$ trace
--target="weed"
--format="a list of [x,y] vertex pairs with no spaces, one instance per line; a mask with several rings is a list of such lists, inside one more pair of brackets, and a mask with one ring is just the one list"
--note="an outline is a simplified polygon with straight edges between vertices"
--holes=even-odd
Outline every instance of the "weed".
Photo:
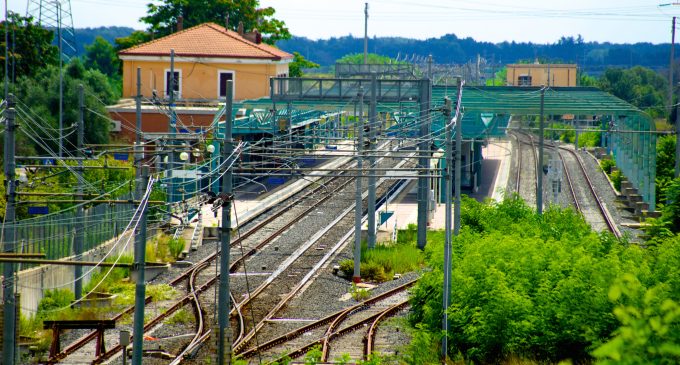
[[183,324],[190,323],[193,319],[193,318],[192,314],[188,311],[183,308],[179,310],[172,316],[166,321],[166,323],[171,325],[178,324]]
[[322,353],[320,346],[317,345],[308,351],[304,358],[304,364],[309,365],[317,364],[321,361]]
[[351,287],[350,288],[350,293],[353,299],[357,301],[362,301],[370,297],[370,293],[368,289],[357,287],[356,283],[352,283]]
[[182,252],[184,251],[185,247],[185,242],[184,238],[181,237],[177,239],[173,238],[168,241],[168,247],[171,255],[173,259],[177,259]]

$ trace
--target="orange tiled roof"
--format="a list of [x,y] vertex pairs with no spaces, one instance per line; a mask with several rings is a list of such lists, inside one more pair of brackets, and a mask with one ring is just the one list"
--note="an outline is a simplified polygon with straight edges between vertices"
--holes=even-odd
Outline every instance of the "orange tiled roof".
[[168,56],[173,48],[177,56],[194,57],[246,58],[251,59],[260,59],[279,60],[292,59],[293,55],[266,44],[257,44],[246,39],[236,32],[227,29],[214,23],[204,23],[119,52],[121,56],[131,55],[148,56]]

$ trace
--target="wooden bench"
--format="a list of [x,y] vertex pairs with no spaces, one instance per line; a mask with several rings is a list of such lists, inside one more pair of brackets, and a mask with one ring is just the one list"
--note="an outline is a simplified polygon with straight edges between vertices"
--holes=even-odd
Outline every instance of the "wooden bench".
[[52,329],[52,342],[50,348],[50,358],[54,358],[57,354],[61,352],[60,343],[60,335],[62,330],[75,329],[89,329],[97,331],[97,335],[96,356],[98,357],[105,352],[104,329],[115,329],[115,320],[45,320],[43,324],[44,329]]

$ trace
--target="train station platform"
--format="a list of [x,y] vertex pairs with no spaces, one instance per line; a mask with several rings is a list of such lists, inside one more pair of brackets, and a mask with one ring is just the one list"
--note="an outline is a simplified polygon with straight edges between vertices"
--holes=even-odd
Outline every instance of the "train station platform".
[[[482,175],[478,191],[467,195],[482,202],[486,198],[501,200],[508,181],[511,162],[511,146],[509,141],[500,139],[490,141],[488,145],[483,148]],[[322,177],[308,177],[310,178],[292,180],[275,188],[259,194],[256,189],[237,194],[232,215],[232,229],[241,226],[264,211],[281,202],[310,185]],[[378,212],[390,211],[394,214],[378,228],[378,241],[388,241],[394,239],[395,230],[404,229],[410,224],[417,224],[417,180],[413,179],[403,186],[396,196],[389,200],[383,206],[379,207]],[[429,213],[429,229],[444,229],[445,223],[445,204],[436,204],[435,209]],[[221,212],[214,213],[211,206],[204,206],[202,212],[202,227],[219,227],[221,223]],[[316,150],[314,154],[322,154],[326,157],[352,150],[353,146],[347,142],[338,144],[337,152],[326,150]],[[333,169],[349,161],[349,157],[339,157],[317,165],[322,169]],[[196,222],[192,222],[191,226],[195,226]]]
[[[490,140],[487,146],[483,148],[482,153],[484,158],[482,162],[482,180],[477,191],[467,195],[480,201],[489,198],[499,201],[503,198],[503,193],[508,183],[511,161],[511,147],[510,142],[503,139]],[[395,213],[385,223],[378,228],[378,241],[387,241],[393,239],[395,230],[404,229],[410,224],[417,224],[417,180],[412,180],[406,186],[395,198],[388,201],[386,205],[380,207],[380,211],[390,211]],[[445,204],[436,204],[435,209],[429,213],[429,229],[445,229]]]

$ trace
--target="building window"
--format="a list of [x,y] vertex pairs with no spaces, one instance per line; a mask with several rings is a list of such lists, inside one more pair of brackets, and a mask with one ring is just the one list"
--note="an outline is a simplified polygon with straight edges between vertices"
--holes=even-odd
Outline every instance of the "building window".
[[532,84],[532,77],[529,75],[520,75],[518,78],[518,86],[531,86]]
[[235,79],[233,71],[218,71],[218,96],[223,99],[227,94],[226,89],[226,85],[227,81],[231,80],[233,89],[232,90],[235,95],[235,88],[234,83]]
[[[174,70],[174,90],[175,98],[181,98],[181,70]],[[164,84],[165,96],[168,97],[170,96],[170,86],[173,82],[172,78],[172,74],[170,70],[165,70],[165,82]]]

